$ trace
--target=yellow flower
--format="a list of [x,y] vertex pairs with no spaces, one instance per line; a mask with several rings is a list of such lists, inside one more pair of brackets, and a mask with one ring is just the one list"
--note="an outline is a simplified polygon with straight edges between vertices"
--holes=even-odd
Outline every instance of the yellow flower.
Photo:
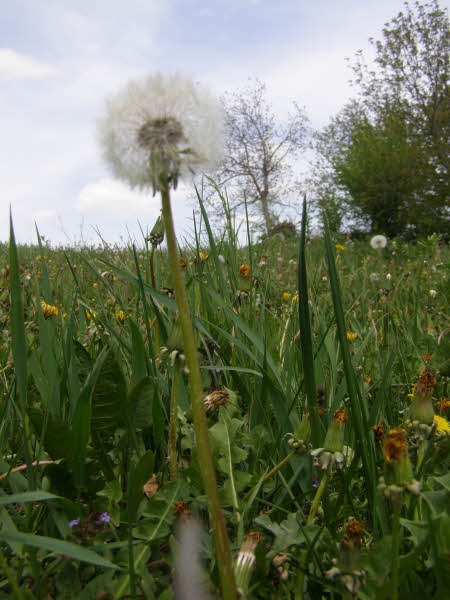
[[122,323],[124,322],[126,318],[127,318],[125,314],[122,310],[118,310],[115,315],[117,320]]
[[208,256],[207,254],[201,251],[199,253],[199,258],[201,262],[205,262],[207,260]]
[[345,249],[345,247],[339,244],[336,244],[335,246],[338,251],[344,251]]
[[94,282],[93,285],[94,288],[97,288],[98,286],[98,282]]
[[354,341],[358,336],[358,334],[356,333],[347,332],[347,340],[350,342]]
[[292,303],[295,304],[293,303],[299,304],[299,294],[295,294],[292,298]]
[[291,293],[287,292],[284,292],[282,296],[283,297],[283,301],[288,302],[289,302],[289,301],[291,297]]
[[434,423],[436,423],[437,427],[437,431],[439,431],[445,433],[450,432],[450,423],[445,418],[438,415],[434,415]]
[[96,318],[96,313],[94,311],[86,310],[85,312],[88,320],[91,320],[91,318]]
[[55,306],[47,304],[45,301],[41,301],[41,305],[42,309],[45,319],[46,319],[50,318],[54,316],[55,318],[58,314],[58,308]]
[[248,277],[250,274],[251,269],[249,265],[245,264],[241,264],[238,269],[238,275],[242,277]]

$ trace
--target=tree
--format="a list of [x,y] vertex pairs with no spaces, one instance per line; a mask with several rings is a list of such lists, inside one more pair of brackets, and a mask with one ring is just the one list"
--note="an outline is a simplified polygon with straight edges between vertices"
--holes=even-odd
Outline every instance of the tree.
[[[405,2],[405,10],[384,26],[382,40],[370,41],[375,50],[375,64],[372,69],[366,64],[361,51],[357,53],[356,62],[352,67],[355,76],[354,83],[359,92],[359,98],[352,103],[353,111],[345,108],[317,138],[316,148],[319,152],[322,169],[316,177],[316,189],[320,193],[324,181],[331,181],[331,189],[352,216],[363,216],[369,220],[372,229],[388,228],[392,236],[413,228],[416,234],[443,231],[448,227],[449,210],[449,150],[450,112],[448,84],[449,74],[449,23],[447,14],[435,0],[428,4],[415,3],[414,9]],[[334,139],[326,145],[325,152],[320,145],[327,133]],[[328,210],[334,205],[322,194],[320,199]]]
[[[269,233],[277,222],[280,209],[290,206],[289,199],[293,192],[299,189],[299,184],[295,181],[292,161],[306,146],[308,131],[308,119],[302,110],[294,102],[294,113],[284,122],[277,120],[266,98],[266,85],[257,79],[253,84],[237,92],[225,94],[222,99],[225,115],[225,151],[223,160],[212,178],[220,185],[226,187],[230,210],[242,211],[246,202],[249,213],[262,217],[265,232]],[[222,214],[222,207],[214,194],[207,194],[207,199]]]

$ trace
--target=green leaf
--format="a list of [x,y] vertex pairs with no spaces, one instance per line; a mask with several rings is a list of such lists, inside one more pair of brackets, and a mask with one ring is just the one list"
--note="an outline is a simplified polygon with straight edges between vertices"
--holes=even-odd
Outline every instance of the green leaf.
[[65,541],[58,540],[53,538],[30,534],[6,532],[2,530],[0,532],[0,538],[8,542],[17,542],[54,553],[70,557],[80,561],[106,568],[119,569],[119,567],[88,549]]
[[132,351],[131,361],[132,363],[132,369],[133,385],[137,385],[148,374],[147,370],[145,346],[139,328],[130,316],[128,319],[128,325],[131,333]]
[[129,411],[130,425],[138,429],[143,429],[151,426],[153,422],[153,403],[155,395],[155,386],[152,377],[145,377],[136,384],[131,389],[128,402],[129,406]]
[[8,504],[18,504],[30,502],[37,502],[47,500],[51,500],[60,499],[60,497],[45,491],[38,490],[36,491],[20,493],[4,496],[0,496],[0,506]]
[[134,518],[140,502],[144,498],[143,486],[151,477],[153,475],[155,463],[155,458],[154,453],[149,449],[139,460],[134,469],[132,482],[132,492],[130,500],[131,506],[129,509]]
[[[31,408],[28,412],[31,422],[46,451],[52,459],[57,460],[63,458],[70,460],[72,451],[72,445],[73,441],[72,430],[66,422],[50,413],[45,414],[37,408]],[[43,440],[41,436],[44,426],[45,422],[45,430]]]
[[107,435],[112,433],[121,425],[125,422],[127,412],[127,387],[119,364],[111,350],[107,355],[101,367],[98,377],[95,382],[91,393],[91,404],[92,410],[91,425],[93,431],[100,432]]

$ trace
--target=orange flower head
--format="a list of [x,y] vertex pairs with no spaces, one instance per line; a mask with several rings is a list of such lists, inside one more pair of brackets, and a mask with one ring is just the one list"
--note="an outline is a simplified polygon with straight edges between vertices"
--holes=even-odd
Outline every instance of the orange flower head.
[[246,264],[241,264],[238,269],[238,275],[245,278],[249,277],[251,270],[250,266]]
[[429,353],[425,353],[423,357],[424,362],[427,363],[431,362],[432,358],[432,355]]
[[447,410],[450,408],[450,400],[447,398],[440,398],[438,402],[439,410],[440,414],[441,414],[448,411]]
[[418,393],[431,392],[434,386],[436,382],[436,377],[430,369],[425,369],[420,376],[415,388],[415,393],[420,392]]
[[360,538],[361,535],[363,530],[363,526],[361,522],[360,522],[356,519],[352,519],[348,524],[346,530],[346,535],[350,538]]
[[180,257],[179,262],[180,267],[182,271],[187,267],[187,263],[185,259],[182,257]]
[[374,425],[372,428],[373,432],[374,430],[375,441],[380,444],[384,441],[385,434],[385,430],[384,423],[383,421],[378,425]]
[[389,435],[383,449],[384,453],[385,459],[388,463],[397,463],[401,458],[407,454],[407,448],[406,439],[402,439],[399,437],[392,437]]
[[345,409],[338,409],[334,414],[332,419],[332,423],[345,423],[348,419],[348,411]]

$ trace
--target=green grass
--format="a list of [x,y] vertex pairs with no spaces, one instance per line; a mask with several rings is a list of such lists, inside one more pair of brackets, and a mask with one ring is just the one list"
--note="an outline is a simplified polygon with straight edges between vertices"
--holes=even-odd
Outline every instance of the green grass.
[[[447,310],[449,249],[433,238],[414,244],[392,239],[385,250],[373,250],[367,240],[308,238],[305,225],[300,239],[275,238],[239,247],[230,221],[223,235],[214,235],[202,204],[202,221],[196,223],[196,238],[181,252],[188,263],[184,275],[193,317],[205,396],[224,390],[226,402],[208,415],[209,434],[222,504],[235,559],[243,542],[257,561],[237,578],[248,598],[348,598],[352,585],[358,598],[444,597],[448,584],[449,433],[434,433],[424,440],[408,430],[408,454],[415,478],[423,485],[418,499],[403,491],[399,512],[378,488],[381,475],[389,482],[390,471],[371,428],[383,422],[386,431],[406,424],[412,386],[426,367],[435,372],[433,403],[448,396],[450,327]],[[200,548],[202,586],[214,594],[219,582],[196,447],[182,349],[174,322],[176,306],[164,249],[155,251],[156,289],[151,285],[149,244],[143,241],[141,247],[50,249],[37,237],[37,246],[16,246],[12,232],[9,246],[0,246],[0,346],[2,394],[0,410],[0,598],[84,598],[172,598],[181,523],[198,520],[205,535]],[[309,452],[327,443],[327,433],[336,410],[347,409],[344,444],[353,450],[343,470],[320,472]],[[170,481],[168,453],[170,406],[175,368],[179,370],[177,393],[177,481]],[[348,526],[351,516],[362,524],[362,532],[351,539]],[[58,307],[58,314],[45,318],[41,302]],[[242,263],[251,266],[251,276],[238,275]]]

